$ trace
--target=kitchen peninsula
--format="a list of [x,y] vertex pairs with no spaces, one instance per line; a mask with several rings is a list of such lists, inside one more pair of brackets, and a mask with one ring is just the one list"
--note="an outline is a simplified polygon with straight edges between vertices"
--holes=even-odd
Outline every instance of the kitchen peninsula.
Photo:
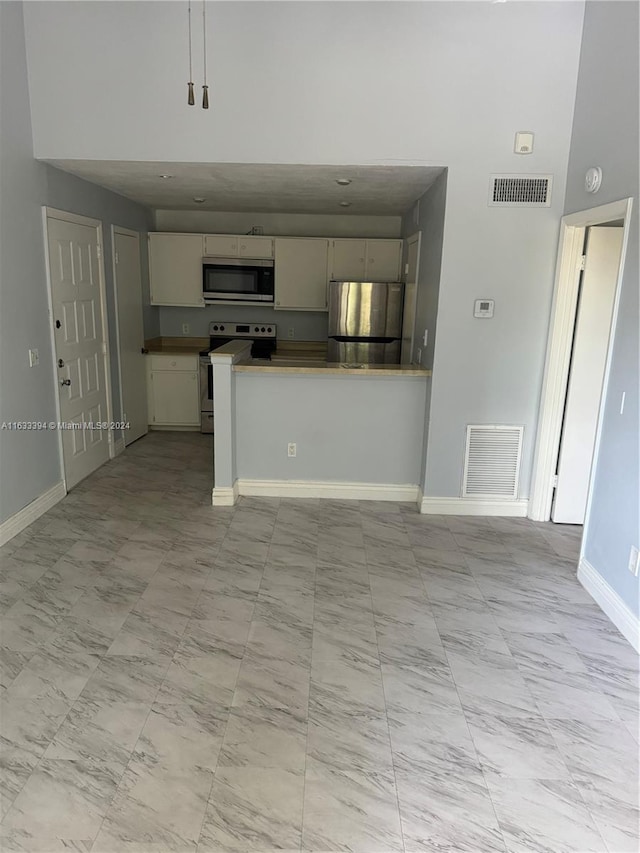
[[211,353],[216,423],[214,438],[214,505],[233,505],[239,495],[249,495],[409,501],[418,501],[422,488],[423,457],[426,434],[428,389],[431,372],[415,366],[342,364],[292,358],[269,363],[251,359],[249,342],[233,341]]

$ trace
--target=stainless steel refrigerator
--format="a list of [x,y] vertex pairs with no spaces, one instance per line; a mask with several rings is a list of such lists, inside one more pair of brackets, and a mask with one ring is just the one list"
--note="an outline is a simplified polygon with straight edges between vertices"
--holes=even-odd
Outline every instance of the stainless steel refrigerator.
[[399,363],[401,348],[404,285],[400,283],[330,281],[328,306],[328,361],[366,364]]

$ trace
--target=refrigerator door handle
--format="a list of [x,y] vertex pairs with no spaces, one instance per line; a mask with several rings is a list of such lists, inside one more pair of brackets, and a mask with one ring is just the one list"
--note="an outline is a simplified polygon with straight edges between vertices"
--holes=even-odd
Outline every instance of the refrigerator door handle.
[[331,339],[339,342],[349,343],[351,342],[374,343],[385,344],[392,343],[398,338],[390,337],[363,337],[347,336],[331,335]]

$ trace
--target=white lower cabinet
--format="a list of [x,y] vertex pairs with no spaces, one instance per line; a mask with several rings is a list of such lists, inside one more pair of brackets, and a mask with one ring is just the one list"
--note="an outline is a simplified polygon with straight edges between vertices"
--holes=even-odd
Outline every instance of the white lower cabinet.
[[149,423],[150,427],[159,426],[195,427],[200,425],[199,365],[198,356],[182,355],[150,355],[148,367],[148,393]]
[[328,252],[329,240],[320,238],[275,238],[275,308],[281,310],[327,311],[328,260]]

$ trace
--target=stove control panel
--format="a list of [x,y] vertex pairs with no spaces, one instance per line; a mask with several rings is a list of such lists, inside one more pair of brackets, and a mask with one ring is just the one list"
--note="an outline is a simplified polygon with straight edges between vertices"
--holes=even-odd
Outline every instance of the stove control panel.
[[209,324],[209,333],[210,337],[218,337],[249,338],[253,339],[258,338],[276,338],[277,328],[276,324],[256,323],[248,323],[242,324],[224,321],[214,321]]

